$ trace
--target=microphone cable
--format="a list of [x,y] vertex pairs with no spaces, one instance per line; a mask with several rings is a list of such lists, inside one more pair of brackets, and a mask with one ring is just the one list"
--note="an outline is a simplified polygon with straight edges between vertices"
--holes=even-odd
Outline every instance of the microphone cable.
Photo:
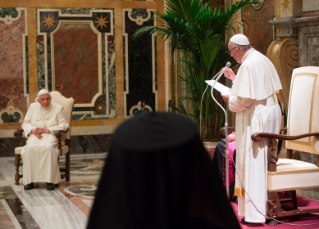
[[[200,138],[202,138],[202,109],[203,99],[205,94],[207,90],[210,85],[208,83],[203,93],[201,98],[200,109],[200,122],[199,124],[200,128],[199,133],[200,131]],[[224,68],[223,68],[216,74],[215,74],[211,80],[213,80],[217,77],[219,78],[214,82],[216,83],[225,71],[225,70],[231,66],[231,63],[229,62],[227,62]],[[214,84],[212,88],[214,88]]]

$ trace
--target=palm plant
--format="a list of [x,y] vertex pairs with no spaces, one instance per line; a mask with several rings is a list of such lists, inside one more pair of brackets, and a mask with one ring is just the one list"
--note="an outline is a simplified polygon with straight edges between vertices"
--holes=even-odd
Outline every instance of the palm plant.
[[[200,109],[201,97],[206,87],[205,80],[210,78],[212,69],[215,70],[218,66],[218,62],[216,57],[220,54],[224,54],[221,49],[223,42],[223,37],[226,30],[230,28],[229,24],[234,14],[244,6],[252,3],[239,1],[232,5],[229,9],[225,10],[222,6],[212,6],[211,1],[199,0],[166,0],[167,5],[165,13],[155,12],[157,22],[157,26],[145,26],[136,31],[134,35],[136,37],[146,33],[148,34],[157,33],[157,35],[162,37],[170,42],[172,60],[174,60],[173,55],[176,50],[182,52],[183,60],[185,67],[183,76],[180,76],[180,79],[186,82],[188,94],[190,96],[179,98],[178,106],[173,107],[173,109],[191,117],[197,125],[200,121]],[[206,123],[218,116],[217,112],[211,111],[210,96],[208,93],[204,100],[203,113],[204,119]],[[183,100],[190,101],[192,110],[188,111],[183,105]],[[218,118],[221,124],[223,120]],[[170,65],[173,69],[174,64]],[[215,62],[215,69],[213,66]]]

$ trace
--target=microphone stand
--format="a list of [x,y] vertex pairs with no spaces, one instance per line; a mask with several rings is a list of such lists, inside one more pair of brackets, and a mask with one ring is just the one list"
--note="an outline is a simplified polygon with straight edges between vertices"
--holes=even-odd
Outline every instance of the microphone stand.
[[[200,111],[200,121],[199,125],[200,129],[199,131],[200,137],[203,141],[202,136],[202,105],[204,96],[209,86],[208,83],[206,87],[206,88],[203,93],[201,98]],[[216,76],[223,70],[220,70],[212,79],[212,80],[216,78]]]
[[211,95],[216,104],[223,110],[225,117],[225,125],[224,123],[225,129],[225,164],[226,188],[227,198],[229,198],[229,159],[228,142],[228,137],[227,139],[228,133],[228,125],[227,121],[228,119],[227,112],[222,106],[220,103],[218,103],[213,94],[213,92],[215,85],[219,79],[220,79],[224,72],[227,67],[226,67],[217,78],[214,83],[211,89]]

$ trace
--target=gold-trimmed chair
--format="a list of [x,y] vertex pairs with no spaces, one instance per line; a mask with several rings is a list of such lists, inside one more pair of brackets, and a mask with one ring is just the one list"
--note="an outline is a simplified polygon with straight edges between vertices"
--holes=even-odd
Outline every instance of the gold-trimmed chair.
[[[298,208],[296,194],[296,190],[304,189],[319,188],[319,108],[319,67],[302,67],[294,69],[292,75],[289,98],[287,130],[287,135],[264,133],[256,133],[252,135],[252,141],[258,141],[262,138],[269,138],[267,187],[268,191],[268,216],[272,218],[269,224],[274,225],[278,224],[276,220],[287,216],[300,215],[315,212],[319,212],[319,209],[309,209],[303,210]],[[305,152],[316,155],[316,163],[311,163],[294,159],[292,157],[294,150]],[[278,158],[277,153],[277,139],[286,140],[287,158]]]
[[[65,158],[65,162],[64,165],[60,166],[61,179],[66,179],[66,181],[70,181],[70,147],[71,125],[71,119],[74,102],[74,98],[67,98],[63,96],[60,92],[56,91],[51,91],[50,93],[52,98],[51,102],[59,104],[64,108],[66,118],[69,124],[69,129],[66,131],[59,131],[57,135],[58,141],[58,148],[60,153],[59,160],[64,154]],[[22,129],[17,129],[14,134],[15,137],[19,138],[19,145],[21,146],[15,148],[15,165],[16,169],[15,180],[15,184],[18,185],[20,178],[24,176],[19,173],[19,168],[22,164],[21,152],[23,147],[24,141],[24,135]]]

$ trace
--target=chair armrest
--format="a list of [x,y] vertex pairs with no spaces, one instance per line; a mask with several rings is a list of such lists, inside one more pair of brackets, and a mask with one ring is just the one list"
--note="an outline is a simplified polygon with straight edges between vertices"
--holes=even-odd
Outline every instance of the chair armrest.
[[[228,133],[233,132],[235,132],[235,127],[231,126],[229,126],[228,129]],[[283,127],[285,128],[281,128],[280,131],[280,132],[287,133],[287,127]]]
[[60,156],[62,156],[62,149],[61,151],[62,145],[62,135],[63,133],[67,133],[69,131],[69,127],[67,130],[59,130],[56,136],[58,140],[58,148],[60,151]]
[[288,131],[287,127],[283,127],[285,128],[281,128],[280,131],[281,132],[287,133],[287,129]]
[[263,138],[268,138],[272,139],[275,138],[281,140],[294,140],[302,138],[314,136],[318,139],[319,139],[319,134],[318,132],[312,133],[308,133],[300,135],[285,135],[269,133],[262,132],[258,132],[251,135],[251,139],[256,142],[260,141],[262,137]]
[[60,130],[57,132],[63,134],[61,133],[66,133],[70,130],[69,129],[68,127],[66,130]]
[[17,138],[22,138],[24,130],[22,129],[17,129],[16,131],[15,129],[14,136]]
[[24,144],[24,135],[23,137],[24,130],[22,129],[18,129],[14,132],[14,136],[19,139],[19,146],[23,146]]
[[63,134],[68,132],[69,130],[69,128],[65,130],[61,130],[57,131],[56,136],[58,139],[61,139],[62,135]]

